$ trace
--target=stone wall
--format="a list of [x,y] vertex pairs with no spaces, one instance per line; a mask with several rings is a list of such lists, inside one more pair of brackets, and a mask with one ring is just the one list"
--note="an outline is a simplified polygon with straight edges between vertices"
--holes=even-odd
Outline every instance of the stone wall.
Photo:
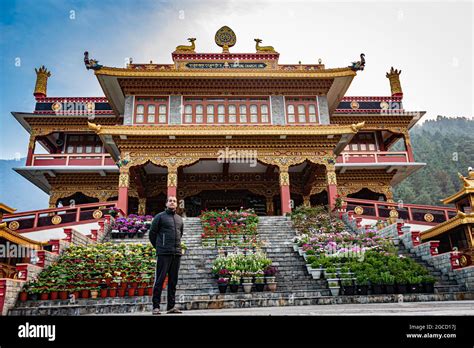
[[14,307],[18,297],[18,295],[25,281],[14,279],[4,278],[0,280],[0,315],[7,315],[8,311]]

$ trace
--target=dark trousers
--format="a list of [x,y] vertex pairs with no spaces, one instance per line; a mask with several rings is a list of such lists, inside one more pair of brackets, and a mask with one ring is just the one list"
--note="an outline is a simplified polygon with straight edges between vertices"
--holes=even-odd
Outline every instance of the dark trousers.
[[162,293],[163,284],[167,274],[168,276],[167,306],[167,310],[172,309],[175,305],[175,299],[176,287],[178,280],[178,274],[180,265],[181,255],[161,255],[157,257],[157,265],[156,269],[152,300],[153,308],[160,308],[161,297]]

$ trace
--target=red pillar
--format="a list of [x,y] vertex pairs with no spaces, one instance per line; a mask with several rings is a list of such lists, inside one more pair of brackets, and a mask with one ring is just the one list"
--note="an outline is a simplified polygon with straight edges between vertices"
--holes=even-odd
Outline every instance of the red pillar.
[[171,196],[175,196],[176,198],[177,192],[177,168],[168,167],[167,184],[167,197]]
[[118,208],[122,210],[125,215],[128,215],[128,190],[130,181],[129,174],[129,168],[127,167],[121,167],[120,170],[119,182],[118,195],[118,202],[117,204]]
[[331,209],[331,210],[334,209],[337,196],[337,185],[333,184],[329,184],[327,189],[328,191],[328,202]]
[[288,169],[286,168],[281,168],[280,166],[280,186],[281,208],[281,213],[282,215],[286,215],[286,213],[291,213],[291,205],[290,186]]
[[331,210],[335,209],[335,204],[337,196],[337,180],[335,170],[335,160],[333,163],[329,163],[326,167],[327,186],[328,198],[328,203]]
[[32,134],[31,136],[30,134],[30,139],[28,147],[28,151],[26,161],[26,166],[31,166],[34,152],[35,148],[36,137]]
[[411,144],[408,131],[405,134],[404,132],[404,137],[405,145],[408,157],[408,161],[411,162],[415,162],[415,161]]

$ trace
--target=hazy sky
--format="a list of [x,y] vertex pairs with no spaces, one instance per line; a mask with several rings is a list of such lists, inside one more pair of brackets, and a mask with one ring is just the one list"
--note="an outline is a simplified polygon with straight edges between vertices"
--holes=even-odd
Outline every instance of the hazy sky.
[[215,32],[223,25],[229,25],[237,35],[237,43],[230,52],[255,52],[255,37],[261,38],[264,45],[272,45],[280,54],[280,63],[316,63],[320,57],[328,68],[346,66],[363,52],[366,56],[366,67],[354,80],[346,95],[377,96],[390,95],[389,83],[384,74],[393,66],[402,70],[401,81],[404,94],[404,108],[411,111],[427,111],[425,118],[433,118],[439,115],[473,117],[473,3],[469,1],[423,1],[417,2],[395,1],[230,1],[82,1],[12,1],[2,0],[0,12],[0,94],[1,128],[0,159],[26,155],[28,139],[27,132],[12,118],[11,111],[31,112],[34,108],[33,92],[35,81],[34,68],[44,64],[53,73],[48,83],[48,96],[103,96],[102,90],[92,72],[85,69],[83,63],[83,51],[88,50],[91,56],[107,66],[123,66],[126,57],[133,57],[134,63],[149,62],[171,63],[171,53],[177,45],[187,44],[186,37],[196,37],[196,52],[221,52],[214,42]]

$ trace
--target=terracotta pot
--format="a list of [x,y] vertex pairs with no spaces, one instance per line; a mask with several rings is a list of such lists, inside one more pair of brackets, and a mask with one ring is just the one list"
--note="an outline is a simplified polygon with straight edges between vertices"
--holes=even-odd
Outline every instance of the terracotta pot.
[[89,298],[90,291],[88,290],[82,290],[81,293],[81,298],[87,299],[88,298]]
[[28,298],[28,295],[26,291],[22,291],[21,293],[20,291],[19,299],[21,302],[25,302]]
[[267,283],[267,285],[268,289],[272,292],[275,292],[276,291],[277,283],[275,282],[273,283]]
[[127,289],[128,285],[128,283],[126,282],[122,282],[120,285],[120,289],[125,289],[123,290]]
[[131,297],[135,295],[136,288],[129,288],[127,292],[128,296]]
[[40,300],[48,300],[49,296],[49,293],[41,293],[40,296]]
[[93,299],[97,299],[99,292],[100,291],[94,290],[93,290],[89,293],[91,294],[91,298]]
[[116,297],[117,295],[117,289],[113,288],[109,289],[108,293],[109,297]]
[[138,282],[134,281],[134,282],[129,283],[130,287],[133,288],[137,288],[138,286]]
[[106,298],[107,296],[108,289],[106,287],[105,289],[101,289],[100,292],[100,297],[102,298]]
[[79,299],[80,297],[80,291],[74,291],[72,294],[74,295],[75,299]]
[[137,296],[144,296],[145,292],[145,288],[143,287],[139,287],[137,290]]
[[148,287],[147,290],[147,294],[148,296],[152,296],[153,294],[153,287]]
[[50,294],[50,299],[53,300],[57,300],[58,296],[58,291],[52,291]]
[[123,289],[118,289],[118,297],[124,297],[125,295],[125,291],[127,290]]
[[59,294],[59,299],[62,300],[67,300],[68,296],[68,291],[60,291]]

